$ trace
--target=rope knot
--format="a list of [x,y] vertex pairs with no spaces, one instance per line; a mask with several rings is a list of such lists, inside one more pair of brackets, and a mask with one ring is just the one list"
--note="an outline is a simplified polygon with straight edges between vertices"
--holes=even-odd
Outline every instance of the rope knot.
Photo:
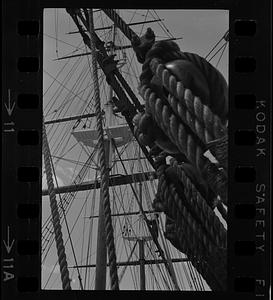
[[145,34],[141,37],[139,38],[138,36],[134,35],[133,34],[131,42],[132,44],[133,50],[135,51],[137,58],[140,63],[144,63],[144,60],[145,62],[147,52],[151,49],[155,41],[155,35],[151,28],[147,28],[147,30]]

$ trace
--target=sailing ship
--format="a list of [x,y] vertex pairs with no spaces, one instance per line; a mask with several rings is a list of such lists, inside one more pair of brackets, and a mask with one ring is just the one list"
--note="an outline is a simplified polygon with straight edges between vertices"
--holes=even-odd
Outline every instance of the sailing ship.
[[[178,290],[203,291],[212,289],[186,253],[179,251],[165,236],[166,215],[154,208],[153,203],[157,193],[158,178],[147,150],[136,138],[127,118],[121,112],[123,107],[129,104],[129,111],[140,110],[145,104],[138,91],[141,66],[138,61],[130,39],[131,35],[140,36],[151,26],[156,35],[156,40],[169,41],[181,40],[173,36],[155,10],[71,9],[45,10],[44,23],[44,89],[43,176],[43,208],[41,249],[42,253],[42,289],[60,289],[97,290],[112,289],[115,277],[120,289],[141,290]],[[220,41],[207,53],[207,59],[217,67],[227,55],[228,30],[222,34]],[[106,244],[108,237],[105,226],[104,189],[107,189],[114,245],[114,255],[109,252]],[[102,122],[103,136],[101,138],[97,123],[98,114]],[[100,157],[99,140],[103,140],[104,156]],[[115,256],[116,275],[112,270],[111,260]],[[215,211],[221,222],[226,225],[216,207]],[[104,174],[102,174],[101,161],[104,157]],[[98,96],[101,108],[95,103]],[[121,93],[129,102],[121,99]],[[115,79],[111,78],[113,70]],[[115,104],[121,103],[120,108]]]

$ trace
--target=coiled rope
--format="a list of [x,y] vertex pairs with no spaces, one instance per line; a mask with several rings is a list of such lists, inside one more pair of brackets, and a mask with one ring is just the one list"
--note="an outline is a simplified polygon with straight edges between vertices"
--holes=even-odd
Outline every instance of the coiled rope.
[[203,104],[199,97],[194,96],[191,91],[191,90],[184,87],[182,82],[178,81],[174,75],[170,73],[158,59],[154,58],[150,63],[151,69],[154,75],[156,75],[158,79],[160,79],[164,87],[168,90],[169,94],[167,98],[168,102],[176,116],[181,119],[184,125],[188,126],[192,131],[200,140],[204,149],[209,149],[224,169],[227,170],[227,163],[228,141],[227,128],[223,124],[219,117],[211,111],[211,110],[207,105]]
[[[189,234],[188,230],[185,230],[185,227],[181,227],[180,224],[178,225],[167,217],[167,221],[166,226],[167,231],[165,235],[179,251],[187,254],[187,256],[191,261],[193,265],[206,281],[212,290],[216,291],[219,290],[224,290],[226,287],[226,254],[222,252],[221,261],[215,261],[215,257],[210,257],[210,259],[199,253],[200,247],[194,252],[196,246],[191,239],[192,238],[186,235]],[[221,264],[221,268],[217,270],[217,263],[219,262]],[[214,263],[211,266],[211,260]],[[216,266],[216,269],[213,268]]]
[[209,161],[210,160],[203,155],[204,150],[193,134],[189,132],[183,123],[178,121],[178,119],[161,98],[157,97],[156,93],[146,85],[140,88],[140,93],[145,100],[146,110],[150,111],[156,123],[167,135],[170,140],[188,159],[197,169],[202,175],[216,195],[220,195],[222,201],[226,204],[227,200],[227,180],[225,172],[217,168],[217,166]]
[[208,235],[212,242],[216,244],[216,246],[226,248],[227,237],[226,232],[222,224],[211,208],[207,203],[205,199],[201,194],[183,169],[181,165],[178,165],[178,163],[174,158],[171,162],[171,165],[174,169],[175,174],[182,183],[184,188],[185,202],[188,208],[198,221],[203,225],[205,230],[207,231]]
[[191,62],[194,66],[198,68],[203,75],[206,82],[208,86],[210,94],[208,99],[202,98],[203,103],[207,105],[211,110],[215,114],[225,123],[227,119],[228,109],[228,104],[227,85],[221,73],[217,70],[208,62],[203,58],[196,54],[184,52],[181,52],[178,46],[175,42],[171,41],[161,41],[155,43],[151,49],[146,53],[146,58],[143,64],[142,69],[142,73],[140,76],[141,85],[149,84],[153,76],[150,64],[152,59],[156,58],[165,63],[176,60],[182,60]]
[[217,115],[213,114],[209,107],[201,102],[200,98],[193,95],[190,89],[185,88],[182,82],[176,80],[176,77],[170,73],[158,59],[155,58],[151,60],[150,66],[153,73],[155,75],[160,79],[163,85],[169,92],[168,101],[170,105],[176,114],[176,115],[180,117],[183,122],[191,128],[191,129],[201,140],[205,144],[213,140],[217,139],[226,135],[227,129],[223,126],[221,121]]
[[[207,227],[206,222],[199,224],[198,219],[187,208],[194,209],[184,193],[178,193],[177,188],[173,182],[169,180],[166,173],[167,166],[161,159],[157,161],[158,166],[157,171],[159,180],[157,196],[165,208],[166,215],[173,220],[177,227],[178,231],[176,231],[181,240],[185,239],[186,243],[181,250],[186,250],[187,255],[194,261],[195,267],[200,268],[197,262],[203,261],[207,263],[207,267],[212,269],[211,275],[208,274],[208,270],[202,270],[202,274],[214,290],[224,289],[226,285],[226,253],[225,242],[222,236],[217,235],[217,239],[213,241],[212,230],[209,236],[204,227]],[[210,213],[210,221],[215,218],[214,222],[216,225],[216,216]],[[181,236],[179,231],[183,230],[183,235]],[[214,281],[209,277],[213,275]],[[202,212],[208,211],[209,207]],[[204,205],[207,202],[203,201]],[[197,208],[198,204],[194,206]]]
[[104,134],[102,122],[102,116],[100,102],[99,85],[97,73],[97,65],[95,44],[94,35],[94,28],[92,11],[90,9],[89,14],[90,42],[91,50],[92,55],[91,56],[93,75],[94,84],[95,106],[95,111],[97,118],[97,122],[96,126],[98,133],[98,153],[99,163],[101,174],[101,188],[103,196],[104,204],[105,229],[106,235],[106,242],[108,253],[110,274],[111,288],[113,290],[119,290],[119,284],[117,272],[116,257],[115,247],[114,242],[114,237],[111,216],[111,211],[109,195],[108,184],[107,168],[106,163],[106,159],[104,145]]
[[[216,205],[222,215],[226,213],[222,203],[227,204],[227,130],[226,126],[227,116],[227,86],[221,74],[204,59],[194,54],[180,52],[178,45],[172,42],[157,42],[142,54],[143,44],[137,50],[145,60],[143,64],[139,91],[145,102],[145,113],[135,118],[136,127],[135,131],[141,141],[153,148],[157,145],[166,152],[157,153],[156,168],[159,180],[157,194],[153,204],[156,209],[164,211],[167,217],[166,226],[166,237],[181,251],[187,254],[195,267],[203,276],[213,290],[222,290],[226,288],[226,242],[227,237],[225,228],[213,211]],[[175,60],[186,61],[191,63],[180,62],[182,67],[192,66],[192,76],[199,76],[198,79],[202,85],[199,91],[198,85],[184,86],[182,82],[177,79],[177,70],[169,71],[167,63]],[[191,173],[184,163],[179,164],[175,159],[171,159],[171,166],[166,165],[164,156],[168,153],[176,157],[179,153],[185,155],[180,157],[179,161],[189,162],[189,168],[193,168]],[[217,164],[212,163],[208,158],[202,155],[209,149],[217,160]],[[206,181],[204,186],[198,179]]]
[[63,242],[62,231],[60,221],[60,217],[54,187],[53,178],[50,159],[50,149],[48,143],[45,126],[44,121],[43,122],[43,152],[45,168],[46,178],[48,187],[48,191],[50,202],[50,206],[51,210],[53,227],[54,231],[57,250],[58,261],[59,263],[61,276],[62,286],[63,290],[71,290],[69,274],[66,257],[64,244]]
[[[210,101],[208,104],[212,111],[220,117],[225,122],[227,118],[228,108],[228,97],[226,92],[227,88],[227,85],[221,73],[203,58],[198,55],[191,53],[183,52],[183,57],[187,60],[193,63],[197,66],[204,75],[207,80],[208,85],[209,89],[212,93]],[[222,95],[220,99],[216,96]]]

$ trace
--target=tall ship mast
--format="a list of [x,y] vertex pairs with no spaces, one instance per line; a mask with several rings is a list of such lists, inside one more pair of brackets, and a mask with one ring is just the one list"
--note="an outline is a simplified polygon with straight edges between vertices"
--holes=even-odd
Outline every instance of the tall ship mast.
[[[164,182],[158,167],[159,152],[169,161],[171,155],[160,146],[149,148],[136,128],[140,116],[140,121],[147,110],[147,91],[142,93],[140,76],[143,72],[142,56],[148,51],[150,36],[155,35],[155,42],[179,42],[182,37],[174,37],[155,10],[76,9],[53,9],[45,11],[44,52],[44,94],[43,169],[42,268],[42,289],[105,290],[111,289],[150,290],[178,290],[199,291],[224,289],[224,279],[216,278],[219,270],[213,269],[215,263],[202,252],[202,247],[196,244],[196,251],[192,251],[195,238],[189,233],[198,231],[183,230],[174,218],[162,207],[160,183]],[[213,253],[225,260],[226,215],[227,207],[222,190],[218,191],[213,182],[208,187],[210,203],[208,207],[198,198],[198,207],[204,209],[205,215],[192,213],[195,230],[200,224],[199,235],[208,231],[208,237],[204,234],[204,244],[208,245]],[[217,69],[227,57],[228,27],[220,36],[215,37],[214,44],[203,55]],[[211,137],[208,157],[210,168],[216,168],[219,179],[226,168],[219,155],[220,166],[212,163],[220,148]],[[225,135],[221,132],[214,136],[219,138],[223,149]],[[170,230],[174,225],[179,235],[173,238]],[[225,132],[226,120],[221,120],[219,127]],[[193,192],[188,203],[195,207]],[[199,196],[198,183],[195,194]],[[180,153],[174,157],[179,161]]]

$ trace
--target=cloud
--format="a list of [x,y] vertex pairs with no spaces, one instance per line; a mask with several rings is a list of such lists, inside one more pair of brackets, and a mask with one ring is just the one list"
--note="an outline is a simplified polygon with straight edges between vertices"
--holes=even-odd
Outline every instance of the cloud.
[[[44,172],[42,179],[42,189],[46,189],[47,188],[47,184],[46,175]],[[57,178],[57,182],[59,187],[62,186],[66,185],[65,184],[63,180],[58,176],[56,176]],[[53,182],[55,187],[57,186],[56,181],[54,176],[53,178]]]
[[[64,186],[68,184],[69,181],[70,183],[71,177],[66,167],[65,170],[62,166],[58,165],[56,167],[55,165],[55,170],[57,181],[57,185],[56,182],[54,174],[52,174],[53,176],[53,181],[55,188],[58,184],[59,188],[60,186]],[[46,189],[47,187],[47,183],[45,171],[44,166],[43,167],[42,185],[42,189]]]

